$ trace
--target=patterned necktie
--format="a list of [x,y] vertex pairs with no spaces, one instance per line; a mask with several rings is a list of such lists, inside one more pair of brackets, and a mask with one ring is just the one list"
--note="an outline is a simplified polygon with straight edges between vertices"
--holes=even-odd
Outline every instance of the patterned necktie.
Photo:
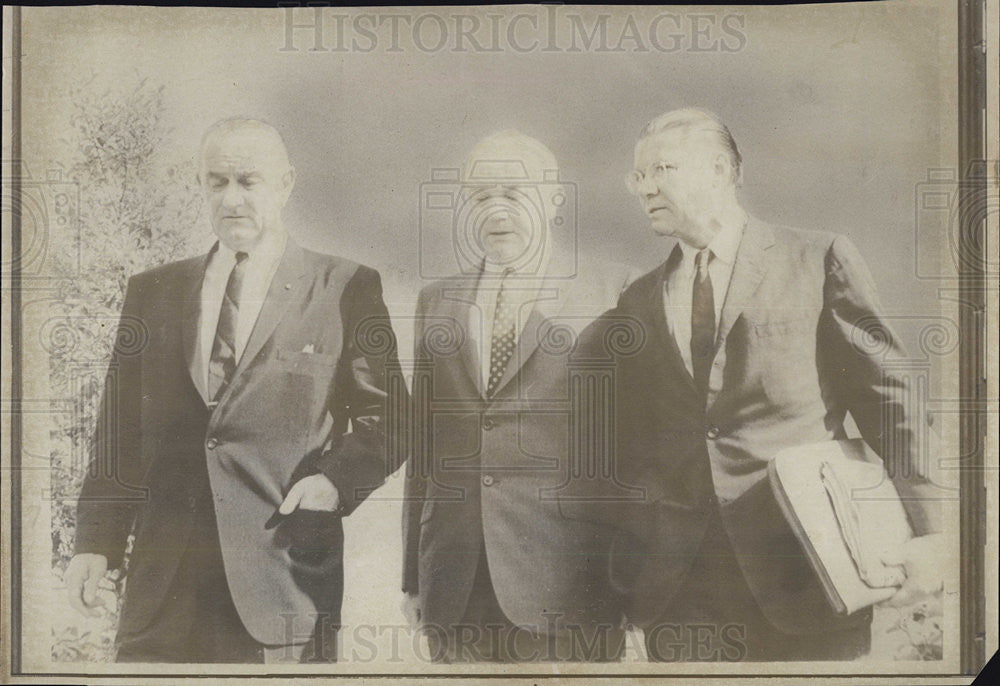
[[691,348],[693,375],[696,387],[704,393],[707,389],[708,376],[713,357],[715,338],[715,310],[713,289],[708,267],[711,255],[707,248],[697,252],[695,259],[695,272],[692,296]]
[[497,296],[496,307],[493,320],[490,361],[490,371],[486,393],[487,397],[492,397],[495,392],[513,352],[516,341],[516,331],[515,327],[516,313],[516,306],[508,301],[505,281],[511,270],[507,269],[504,273]]
[[208,394],[211,401],[217,401],[221,396],[230,382],[236,366],[236,330],[238,319],[240,299],[248,255],[244,252],[237,252],[235,264],[228,279],[219,315],[218,324],[213,343],[209,365]]

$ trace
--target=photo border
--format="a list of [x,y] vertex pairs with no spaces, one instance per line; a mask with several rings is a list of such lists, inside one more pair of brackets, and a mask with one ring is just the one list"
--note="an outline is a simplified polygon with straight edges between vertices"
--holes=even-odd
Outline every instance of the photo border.
[[[21,535],[22,361],[22,276],[17,261],[13,260],[10,278],[10,400],[4,403],[4,414],[9,414],[10,440],[10,498],[9,523],[9,558],[3,560],[11,581],[2,589],[10,608],[10,622],[4,631],[11,649],[8,676],[64,680],[84,677],[106,681],[125,679],[241,679],[284,678],[307,679],[374,679],[410,677],[420,679],[508,679],[525,680],[617,678],[666,679],[677,680],[738,678],[745,679],[780,679],[865,677],[874,682],[893,679],[966,677],[976,674],[986,662],[985,641],[986,517],[985,462],[988,413],[985,408],[988,354],[984,346],[987,322],[987,294],[990,280],[986,217],[972,214],[969,208],[982,207],[987,195],[987,177],[974,173],[986,160],[986,128],[989,118],[987,96],[987,61],[984,19],[987,0],[959,0],[957,7],[958,31],[958,157],[961,192],[969,194],[960,202],[960,254],[968,257],[959,261],[959,290],[964,305],[959,312],[959,393],[967,407],[960,413],[960,454],[968,458],[967,466],[962,469],[960,491],[960,553],[961,575],[960,635],[961,672],[954,674],[897,673],[887,674],[822,672],[796,673],[772,673],[654,674],[627,671],[554,674],[550,672],[502,674],[441,672],[340,674],[336,673],[284,672],[261,674],[214,671],[210,674],[178,674],[129,671],[111,674],[84,672],[23,672],[21,657]],[[11,93],[11,171],[15,171],[21,157],[20,99],[22,83],[21,62],[21,7],[36,4],[30,2],[3,8],[10,11]],[[15,211],[11,216],[10,254],[19,255],[22,245],[20,216]],[[12,173],[9,187],[15,197],[21,192],[19,174]],[[225,7],[270,8],[242,3],[226,3]],[[210,3],[193,3],[188,6],[214,6]],[[158,6],[162,3],[152,2],[141,5]]]

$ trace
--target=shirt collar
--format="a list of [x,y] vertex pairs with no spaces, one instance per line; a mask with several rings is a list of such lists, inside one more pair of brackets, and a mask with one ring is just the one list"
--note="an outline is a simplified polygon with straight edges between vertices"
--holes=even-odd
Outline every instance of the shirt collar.
[[[747,219],[745,213],[741,213],[736,219],[723,225],[707,247],[715,259],[730,265],[734,263]],[[685,264],[693,266],[696,254],[701,250],[681,240],[678,243],[683,254]]]
[[518,261],[511,264],[499,263],[490,261],[488,257],[484,259],[481,265],[481,275],[497,277],[503,275],[506,270],[509,275],[514,275],[522,279],[534,277],[541,279],[546,277],[552,253],[551,238],[545,245],[541,256],[537,263],[533,260],[527,261]]
[[[260,243],[251,250],[246,251],[248,255],[248,260],[251,264],[264,265],[273,263],[279,259],[284,252],[287,241],[287,236],[285,232],[269,232],[265,234]],[[215,249],[217,258],[224,264],[233,264],[236,260],[236,252],[224,245],[221,241],[217,241]]]

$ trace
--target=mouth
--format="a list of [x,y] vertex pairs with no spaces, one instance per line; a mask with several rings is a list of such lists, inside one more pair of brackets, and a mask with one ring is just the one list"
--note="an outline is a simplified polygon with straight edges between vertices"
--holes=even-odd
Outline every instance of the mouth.
[[668,207],[660,206],[658,207],[652,207],[647,209],[647,214],[651,216],[657,214],[655,213],[661,212],[668,211]]

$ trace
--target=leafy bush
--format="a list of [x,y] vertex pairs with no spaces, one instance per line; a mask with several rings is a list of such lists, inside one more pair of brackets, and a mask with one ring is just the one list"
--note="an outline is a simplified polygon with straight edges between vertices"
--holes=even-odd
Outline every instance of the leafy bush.
[[[62,141],[71,161],[65,176],[78,187],[77,240],[53,246],[55,262],[67,277],[60,283],[51,318],[42,333],[49,356],[50,385],[54,397],[70,398],[75,405],[73,413],[52,413],[57,419],[51,433],[52,547],[52,568],[60,578],[72,554],[76,519],[76,503],[92,448],[96,415],[128,278],[136,273],[195,253],[203,199],[197,186],[194,162],[172,163],[165,159],[171,136],[162,121],[165,88],[143,79],[98,92],[90,79],[69,93],[72,111],[69,123],[70,136]],[[117,606],[115,602],[103,627],[85,631],[71,626],[54,633],[53,658],[68,660],[106,660],[112,658]]]

